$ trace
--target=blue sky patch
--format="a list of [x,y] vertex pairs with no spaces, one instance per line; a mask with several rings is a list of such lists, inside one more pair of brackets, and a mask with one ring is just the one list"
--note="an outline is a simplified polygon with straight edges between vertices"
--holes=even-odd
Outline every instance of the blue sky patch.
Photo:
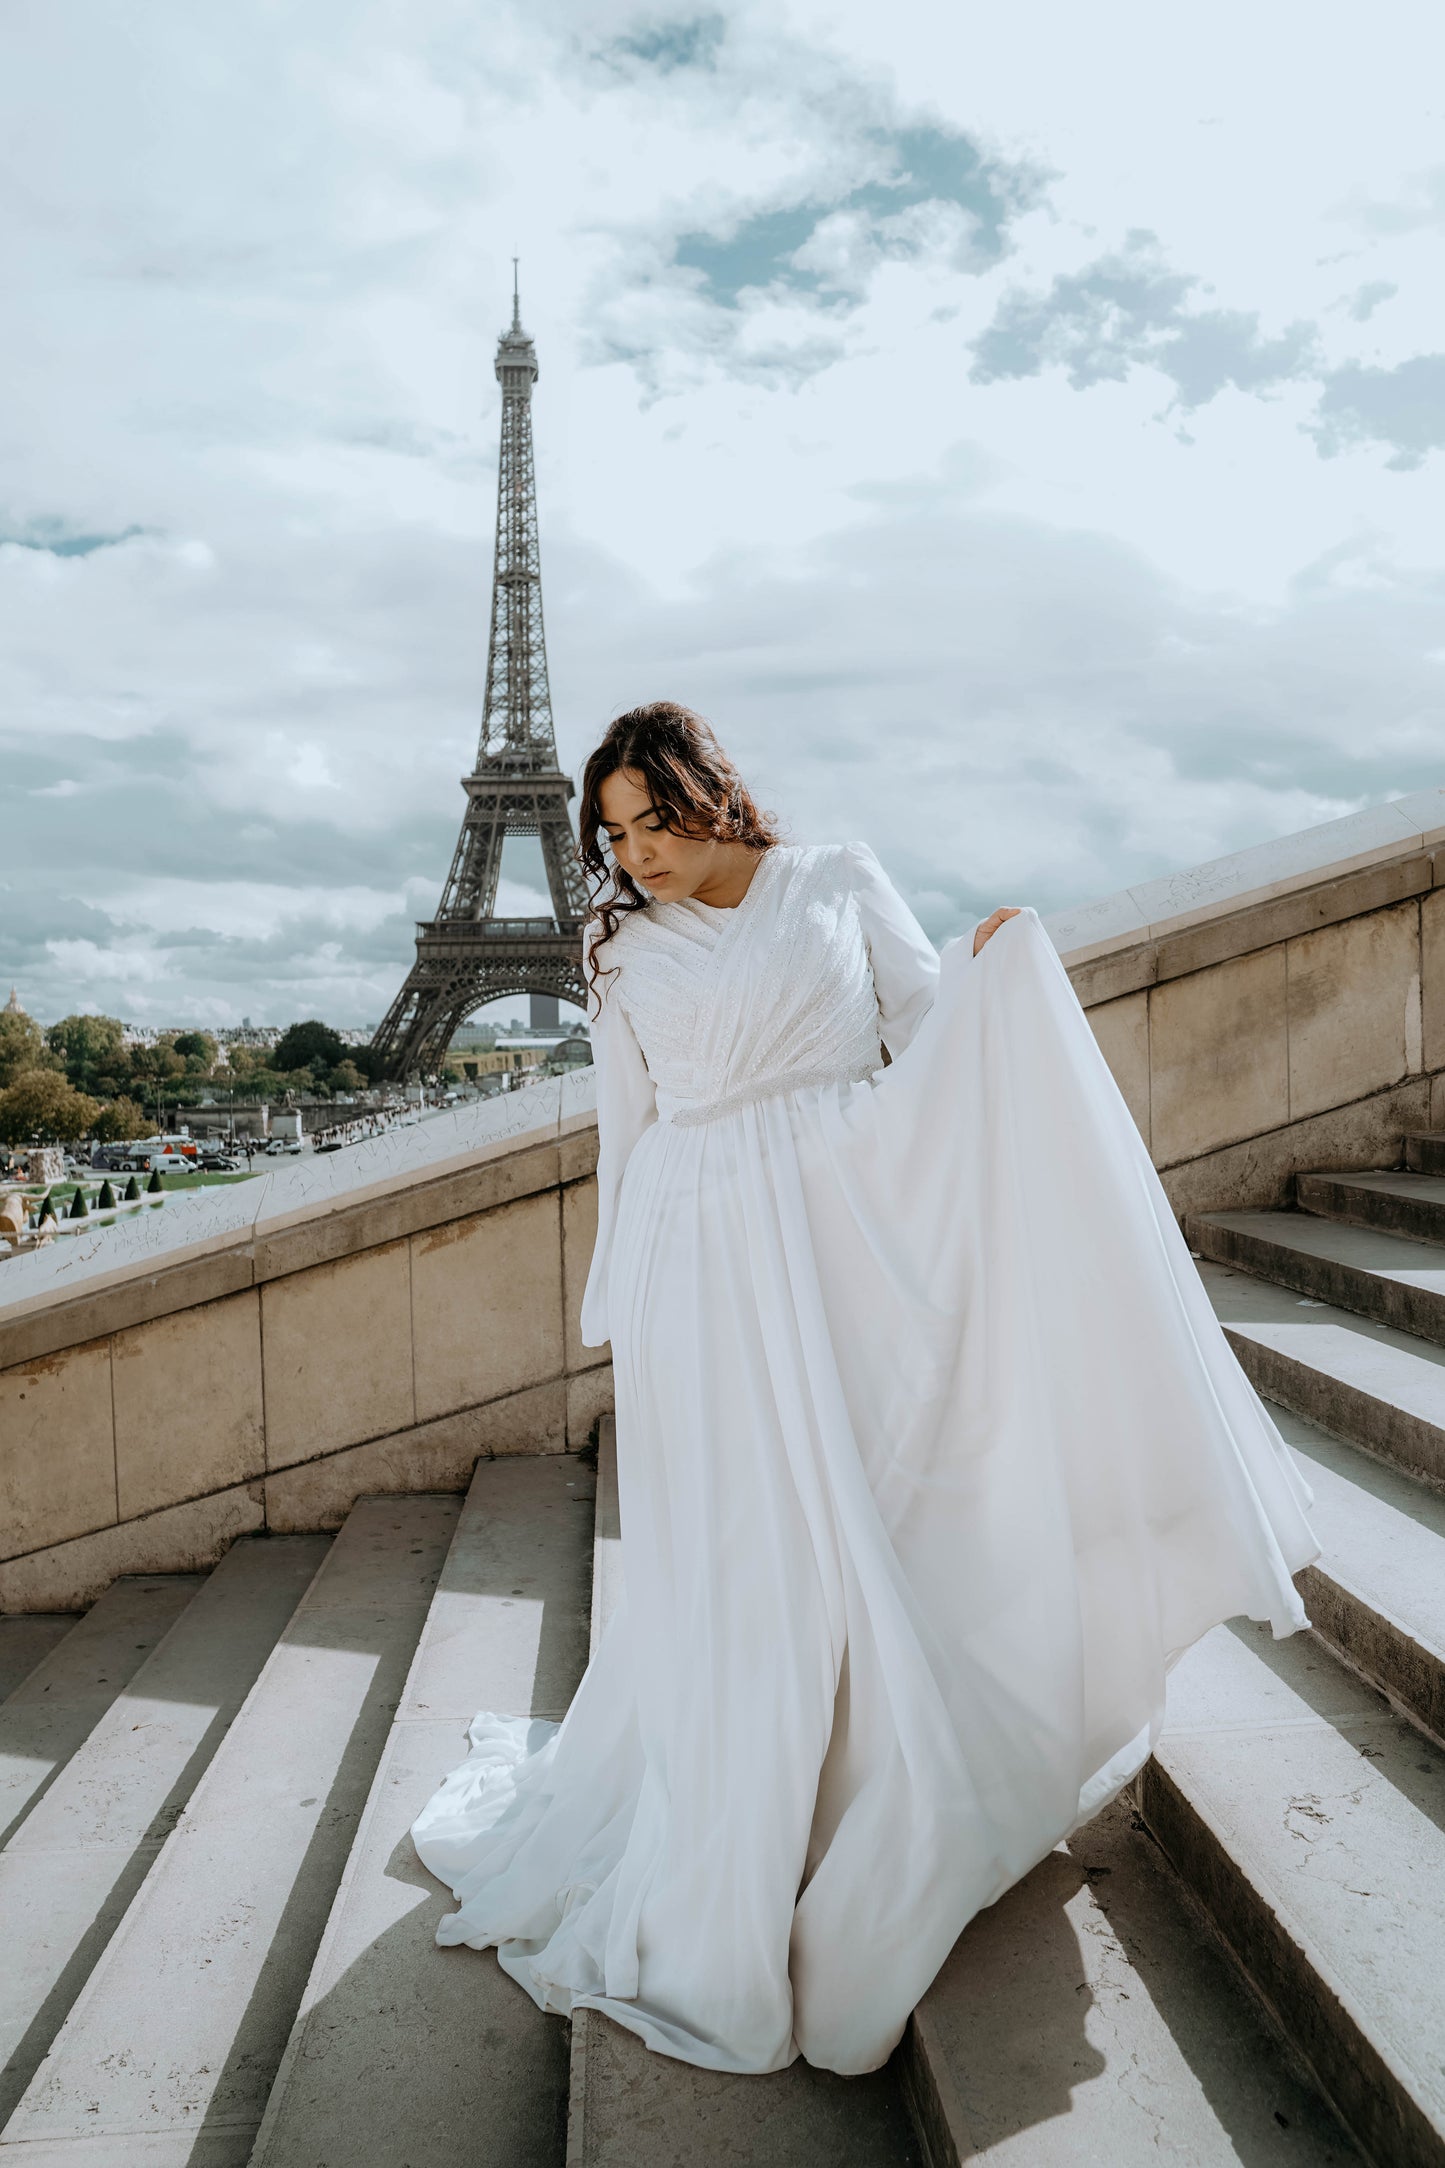
[[0,531],[0,545],[8,544],[61,557],[82,557],[123,543],[145,531],[139,526],[133,525],[118,533],[88,533],[68,531],[59,520],[39,520],[30,523],[25,532]]

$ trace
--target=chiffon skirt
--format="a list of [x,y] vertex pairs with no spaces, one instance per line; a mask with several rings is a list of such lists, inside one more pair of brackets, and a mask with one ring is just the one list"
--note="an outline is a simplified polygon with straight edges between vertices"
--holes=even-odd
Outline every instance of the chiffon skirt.
[[713,2069],[773,2071],[798,2056],[845,2074],[880,2066],[963,1926],[1129,1781],[1157,1738],[1171,1662],[1219,1620],[1245,1613],[1284,1635],[1308,1624],[1290,1575],[1318,1554],[1297,1465],[1223,1337],[1143,1145],[1036,913],[1007,920],[976,959],[959,943],[944,952],[939,999],[908,1051],[872,1080],[798,1089],[692,1125],[658,1121],[626,1166],[610,1279],[625,1593],[561,1727],[479,1713],[469,1753],[413,1824],[419,1856],[459,1899],[437,1940],[488,1948],[545,2010],[601,2009],[660,2051]]

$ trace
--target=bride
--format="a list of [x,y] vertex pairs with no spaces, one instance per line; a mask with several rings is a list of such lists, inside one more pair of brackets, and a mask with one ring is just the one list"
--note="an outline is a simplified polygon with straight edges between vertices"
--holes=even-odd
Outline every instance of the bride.
[[866,845],[784,845],[700,717],[660,702],[616,720],[587,764],[579,823],[595,908],[585,937],[598,1091],[599,1231],[581,1313],[584,1342],[613,1345],[625,1592],[561,1726],[479,1713],[469,1752],[413,1824],[417,1852],[459,1899],[436,1939],[488,1948],[545,2010],[601,2009],[658,2051],[715,2069],[762,2073],[801,2056],[843,2074],[879,2067],[962,1929],[1137,1773],[1158,1735],[1171,1663],[1216,1622],[1245,1613],[1285,1635],[1309,1624],[1290,1576],[1317,1555],[1306,1483],[1223,1337],[1145,1148],[1035,911],[1001,907],[938,956]]

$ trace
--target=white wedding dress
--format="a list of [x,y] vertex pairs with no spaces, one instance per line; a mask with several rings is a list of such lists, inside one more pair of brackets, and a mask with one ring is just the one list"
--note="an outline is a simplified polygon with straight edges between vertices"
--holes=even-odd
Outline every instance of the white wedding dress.
[[461,1900],[436,1939],[488,1948],[545,2010],[601,2009],[663,2053],[726,2071],[773,2071],[797,2056],[846,2074],[880,2066],[961,1929],[1137,1772],[1158,1733],[1169,1664],[1217,1621],[1245,1613],[1286,1634],[1308,1624],[1290,1574],[1319,1554],[1304,1513],[1311,1492],[1220,1330],[1143,1144],[1036,912],[1023,910],[972,956],[970,937],[936,954],[867,846],[768,849],[737,908],[662,902],[626,917],[610,945],[597,1025],[599,1233],[581,1319],[586,1344],[613,1343],[625,1593],[562,1726],[478,1714],[470,1753],[413,1824],[418,1854]]

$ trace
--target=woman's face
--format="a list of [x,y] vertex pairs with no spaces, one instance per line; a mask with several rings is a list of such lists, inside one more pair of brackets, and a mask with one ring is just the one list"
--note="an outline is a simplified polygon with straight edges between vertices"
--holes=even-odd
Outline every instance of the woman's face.
[[627,874],[663,901],[677,901],[691,896],[716,873],[718,853],[725,848],[710,837],[696,838],[670,832],[664,825],[641,773],[623,769],[612,772],[601,784],[598,795],[604,830],[616,861]]

